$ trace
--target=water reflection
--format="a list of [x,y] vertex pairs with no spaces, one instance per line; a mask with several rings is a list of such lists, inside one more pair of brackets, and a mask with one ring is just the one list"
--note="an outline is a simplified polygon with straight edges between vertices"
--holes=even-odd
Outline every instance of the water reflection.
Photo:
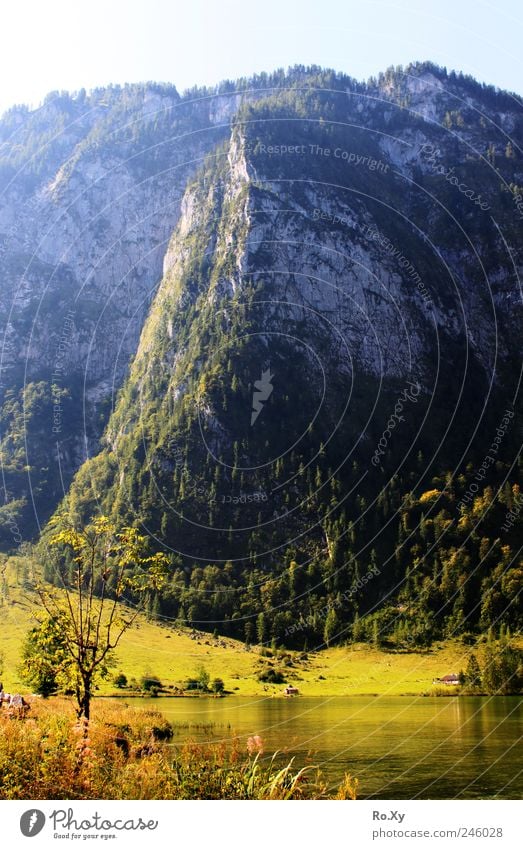
[[323,699],[302,697],[294,699],[233,697],[221,699],[129,699],[129,704],[161,710],[173,723],[181,724],[177,731],[176,742],[191,738],[204,743],[237,737],[245,744],[248,736],[261,735],[267,755],[279,750],[293,756],[300,766],[312,759],[321,766],[330,784],[336,784],[347,770],[359,778],[362,798],[520,798],[523,790],[523,753],[520,745],[523,701],[518,697],[459,697],[439,698],[407,697],[336,697]]

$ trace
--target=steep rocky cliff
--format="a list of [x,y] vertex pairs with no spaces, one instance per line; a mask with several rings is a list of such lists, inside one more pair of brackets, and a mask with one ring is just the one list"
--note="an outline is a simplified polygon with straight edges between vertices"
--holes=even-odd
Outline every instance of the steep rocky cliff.
[[[481,463],[505,409],[517,408],[521,350],[520,249],[523,121],[518,99],[427,64],[389,72],[365,85],[331,72],[307,68],[179,97],[174,89],[149,86],[50,98],[37,114],[14,109],[1,125],[4,189],[0,209],[2,247],[2,445],[5,545],[12,543],[14,526],[32,535],[31,509],[42,522],[57,505],[76,469],[82,466],[61,509],[85,521],[100,508],[120,521],[140,522],[173,556],[183,575],[188,563],[219,563],[229,588],[253,577],[254,569],[284,571],[299,560],[305,570],[325,561],[336,575],[351,560],[337,589],[348,587],[367,562],[383,561],[397,544],[393,499],[444,491],[454,476],[465,490],[467,463]],[[372,602],[391,594],[406,565],[396,561],[376,584]],[[513,462],[518,429],[512,425],[496,457],[498,477]],[[178,596],[170,615],[185,614],[189,601]],[[199,612],[208,621],[218,605],[217,601]]]
[[[20,531],[30,538],[41,515],[43,521],[63,494],[63,486],[90,451],[95,449],[115,387],[120,385],[130,357],[134,354],[150,300],[159,281],[167,243],[178,218],[184,186],[200,160],[225,134],[213,101],[201,93],[195,104],[189,96],[183,101],[173,89],[152,86],[97,91],[88,96],[51,95],[35,114],[16,108],[5,116],[0,130],[3,143],[0,152],[3,191],[0,199],[2,360],[4,493],[7,502],[23,499],[30,508],[21,512]],[[36,496],[35,510],[28,504]],[[28,415],[31,400],[35,414]],[[24,440],[24,428],[31,436]]]

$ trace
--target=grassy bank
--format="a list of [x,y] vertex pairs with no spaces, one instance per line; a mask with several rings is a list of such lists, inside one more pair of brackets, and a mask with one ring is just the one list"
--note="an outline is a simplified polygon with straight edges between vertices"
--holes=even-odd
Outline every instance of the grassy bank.
[[98,701],[89,727],[77,724],[71,703],[64,699],[35,700],[26,719],[9,719],[4,708],[0,712],[0,799],[288,799],[355,798],[356,784],[349,776],[333,797],[328,797],[325,784],[317,768],[294,769],[292,761],[282,767],[273,759],[263,759],[258,738],[226,744],[200,746],[189,743],[176,745],[176,730],[157,712],[124,709],[119,703]]

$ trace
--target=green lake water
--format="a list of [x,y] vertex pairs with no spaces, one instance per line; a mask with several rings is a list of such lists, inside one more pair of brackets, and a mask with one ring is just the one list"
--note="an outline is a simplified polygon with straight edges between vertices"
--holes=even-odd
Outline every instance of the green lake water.
[[422,798],[520,798],[523,794],[523,748],[521,741],[523,722],[523,700],[519,697],[415,697],[249,698],[236,696],[219,699],[128,699],[130,705],[159,710],[177,727],[174,743],[190,738],[201,743],[238,737],[243,746],[249,735],[260,735],[267,755],[283,750],[300,766],[308,762],[320,765],[329,785],[335,785],[347,770],[359,778],[359,798],[405,799]]

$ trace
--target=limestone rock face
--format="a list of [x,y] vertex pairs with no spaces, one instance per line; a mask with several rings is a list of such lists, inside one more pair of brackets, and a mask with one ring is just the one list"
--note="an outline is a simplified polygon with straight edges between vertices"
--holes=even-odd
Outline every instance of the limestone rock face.
[[[523,185],[520,108],[510,98],[431,68],[415,68],[362,85],[340,75],[298,70],[275,80],[259,78],[243,91],[229,83],[217,91],[179,95],[173,87],[150,86],[107,89],[75,96],[51,95],[39,110],[13,109],[0,122],[0,288],[3,498],[8,510],[18,514],[29,538],[59,502],[80,464],[97,453],[106,426],[102,451],[115,450],[139,419],[138,411],[116,397],[126,379],[151,404],[156,377],[173,406],[183,402],[195,374],[204,377],[213,343],[198,352],[190,378],[187,364],[193,344],[185,330],[202,335],[198,317],[205,309],[223,315],[224,327],[236,325],[236,311],[249,302],[251,332],[268,351],[277,335],[310,373],[311,392],[318,393],[326,380],[326,401],[335,415],[337,384],[364,374],[377,383],[415,381],[429,396],[437,380],[470,361],[485,387],[495,378],[504,392],[505,372],[521,350],[517,228],[521,218],[513,186]],[[226,450],[236,439],[210,398],[201,397],[203,417],[213,434],[213,444]]]

